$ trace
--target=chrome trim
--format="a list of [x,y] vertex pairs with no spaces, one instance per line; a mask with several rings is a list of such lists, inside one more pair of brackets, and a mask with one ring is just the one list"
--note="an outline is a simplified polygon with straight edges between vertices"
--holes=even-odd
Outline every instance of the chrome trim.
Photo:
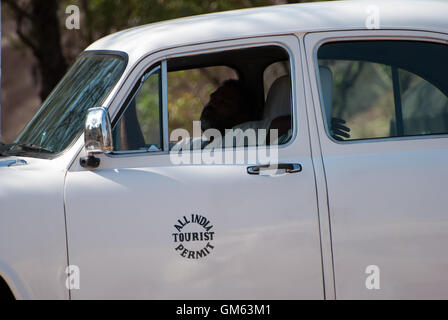
[[108,111],[105,107],[98,107],[96,108],[92,108],[87,111],[84,134],[85,146],[86,151],[90,154],[101,153],[107,153],[113,151],[113,141],[111,128],[111,124]]
[[[275,164],[271,164],[259,165],[251,166],[247,167],[247,173],[250,175],[260,175],[262,171],[267,170],[284,170],[284,173],[298,173],[302,171],[302,167],[301,164],[297,163],[277,163]],[[277,174],[279,173],[274,173]]]
[[162,64],[162,118],[163,142],[163,146],[162,151],[169,151],[169,142],[168,129],[169,131],[168,124],[168,104],[167,81],[167,63],[166,59],[164,60],[163,60],[161,66]]

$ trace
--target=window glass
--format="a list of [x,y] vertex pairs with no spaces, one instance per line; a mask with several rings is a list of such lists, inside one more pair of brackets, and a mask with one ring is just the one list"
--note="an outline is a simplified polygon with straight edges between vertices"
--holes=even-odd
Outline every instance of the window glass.
[[390,125],[395,116],[394,109],[394,95],[392,81],[391,71],[390,67],[382,64],[358,61],[334,60],[320,60],[320,69],[322,73],[328,70],[333,76],[333,96],[332,107],[325,111],[331,114],[330,122],[336,127],[330,132],[337,140],[348,139],[343,135],[347,130],[338,130],[338,125],[350,128],[350,139],[360,139],[386,137],[390,135]]
[[[229,67],[223,66],[215,66],[213,67],[208,67],[184,70],[173,71],[168,73],[168,102],[169,124],[169,129],[170,137],[173,130],[180,128],[186,129],[190,136],[193,136],[193,121],[200,121],[201,114],[211,95],[220,85],[223,82],[228,79],[238,80],[238,76],[235,70]],[[170,140],[171,144],[179,142],[177,140]]]
[[448,70],[444,58],[448,52],[446,46],[441,44],[405,41],[355,41],[324,44],[318,51],[320,84],[327,127],[332,137],[338,140],[350,140],[448,133],[448,80],[444,75]]
[[[168,61],[168,97],[170,149],[175,150],[188,150],[196,148],[238,147],[286,143],[291,137],[291,84],[287,51],[275,46],[234,50],[204,55],[173,59]],[[270,131],[276,131],[271,139]]]
[[161,79],[160,70],[152,73],[142,83],[135,96],[130,102],[120,120],[114,128],[113,132],[114,140],[114,151],[138,150],[157,151],[162,150],[161,116]]
[[403,109],[403,129],[405,135],[419,135],[444,133],[448,132],[448,98],[436,87],[427,81],[416,75],[404,70],[399,71],[400,80],[402,111]]
[[[169,150],[186,150],[208,148],[238,147],[285,143],[290,140],[292,134],[291,105],[291,84],[287,52],[281,48],[276,46],[269,46],[232,50],[200,55],[167,59],[167,91],[168,127],[162,128],[162,83],[160,70],[144,77],[142,82],[137,84],[133,92],[135,96],[131,99],[114,128],[114,151],[136,150],[141,151],[163,151],[163,130],[167,130]],[[266,72],[266,66],[277,66],[277,72]],[[269,85],[267,94],[263,91],[268,81]],[[266,81],[266,73],[271,75]]]

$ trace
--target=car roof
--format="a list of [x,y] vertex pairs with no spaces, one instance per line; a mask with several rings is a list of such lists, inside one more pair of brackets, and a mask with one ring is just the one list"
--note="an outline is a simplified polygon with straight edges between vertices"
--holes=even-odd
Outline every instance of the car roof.
[[90,45],[86,50],[113,50],[126,52],[131,60],[139,60],[141,56],[146,55],[151,52],[173,47],[222,40],[226,40],[249,37],[317,31],[366,29],[366,21],[369,15],[368,7],[373,5],[379,7],[380,29],[402,29],[448,33],[448,26],[446,14],[448,10],[448,0],[392,0],[370,1],[358,0],[356,1],[338,1],[283,5],[237,10],[196,16],[166,21],[128,29],[105,37]]

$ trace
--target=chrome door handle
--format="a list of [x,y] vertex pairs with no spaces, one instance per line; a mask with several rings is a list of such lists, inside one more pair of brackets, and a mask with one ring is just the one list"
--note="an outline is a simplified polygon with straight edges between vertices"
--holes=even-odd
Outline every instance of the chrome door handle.
[[276,164],[268,165],[263,165],[253,166],[247,167],[247,173],[251,175],[259,175],[262,170],[264,169],[271,170],[275,169],[280,170],[285,170],[286,173],[297,173],[302,171],[302,167],[300,164],[294,163],[282,163],[275,165]]

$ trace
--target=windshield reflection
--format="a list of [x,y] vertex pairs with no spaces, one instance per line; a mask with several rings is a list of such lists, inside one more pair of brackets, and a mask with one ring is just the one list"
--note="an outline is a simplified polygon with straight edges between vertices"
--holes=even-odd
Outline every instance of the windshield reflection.
[[90,108],[101,105],[120,77],[125,68],[125,61],[122,57],[108,54],[85,54],[79,58],[42,105],[37,113],[18,136],[11,147],[10,152],[24,150],[18,146],[25,144],[39,147],[50,151],[56,154],[64,150],[82,130],[85,119],[86,111]]

